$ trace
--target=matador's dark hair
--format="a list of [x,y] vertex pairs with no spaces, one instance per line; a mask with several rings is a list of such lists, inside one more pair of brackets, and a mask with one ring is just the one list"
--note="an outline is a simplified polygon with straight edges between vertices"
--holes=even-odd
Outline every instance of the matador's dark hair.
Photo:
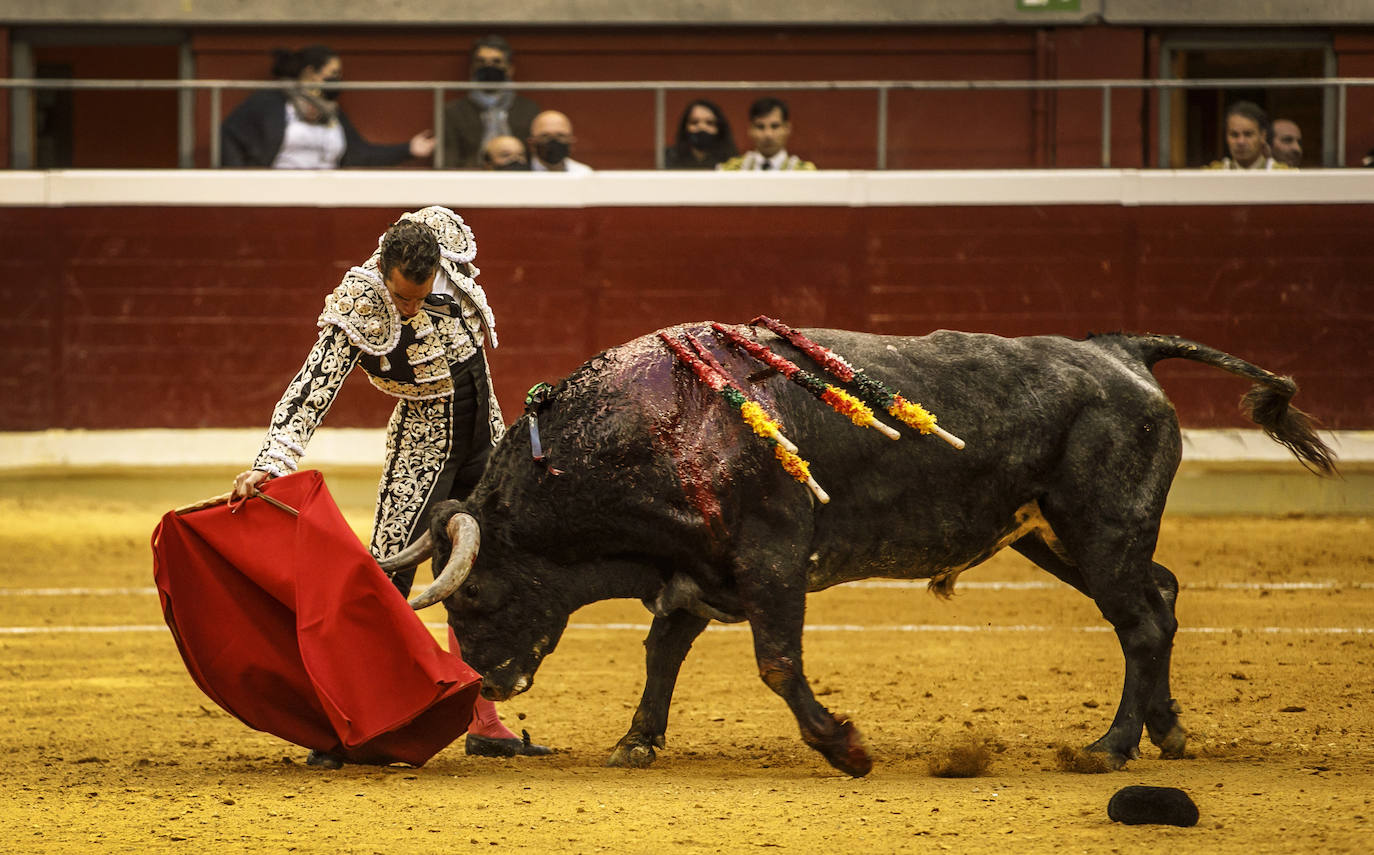
[[405,278],[413,282],[424,283],[439,265],[440,253],[439,244],[432,230],[424,224],[409,220],[401,220],[392,225],[383,236],[380,247],[379,271],[385,279],[392,269],[398,269]]

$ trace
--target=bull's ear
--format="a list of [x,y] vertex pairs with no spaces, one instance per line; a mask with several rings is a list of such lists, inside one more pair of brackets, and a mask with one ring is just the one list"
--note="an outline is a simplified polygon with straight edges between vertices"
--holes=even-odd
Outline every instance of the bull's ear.
[[462,502],[450,499],[437,503],[431,513],[429,524],[429,532],[433,539],[433,543],[440,544],[450,543],[449,530],[449,522],[454,515],[462,511]]

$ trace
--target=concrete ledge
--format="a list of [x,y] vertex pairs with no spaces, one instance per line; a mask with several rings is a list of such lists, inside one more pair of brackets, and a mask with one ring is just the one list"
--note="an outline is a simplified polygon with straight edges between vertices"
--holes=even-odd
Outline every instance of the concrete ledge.
[[[1281,447],[1256,430],[1185,430],[1184,460],[1170,490],[1166,513],[1181,515],[1353,515],[1374,517],[1374,431],[1339,431],[1324,435],[1341,456],[1342,478],[1319,478],[1306,471]],[[204,429],[200,430],[51,431],[0,433],[0,487],[9,482],[10,493],[22,493],[24,482],[49,478],[92,478],[107,485],[106,494],[115,498],[132,472],[154,475],[170,507],[197,498],[183,490],[186,479],[208,478],[227,491],[232,475],[250,462],[264,436],[261,429]],[[304,467],[323,470],[337,499],[363,515],[370,511],[381,466],[384,432],[380,429],[321,429],[311,443]]]
[[520,0],[499,4],[458,3],[453,0],[321,0],[308,4],[285,4],[275,0],[238,0],[232,3],[196,3],[191,0],[125,0],[117,3],[86,0],[9,0],[0,16],[0,24],[191,24],[375,26],[408,24],[509,26],[534,25],[715,25],[1012,24],[1042,26],[1048,23],[1121,23],[1254,26],[1368,23],[1368,0],[1268,0],[1261,4],[1240,0],[1218,0],[1189,4],[1168,0],[1084,0],[1061,12],[1046,2],[1018,4],[1010,0],[851,0],[844,4],[814,0],[779,3],[772,0],[653,0],[633,3],[622,0]]
[[1079,169],[1075,170],[823,170],[806,173],[699,173],[644,170],[607,170],[575,175],[419,170],[69,170],[0,172],[0,206],[23,207],[105,206],[412,207],[457,198],[463,211],[484,208],[554,208],[740,206],[835,207],[1039,205],[1169,206],[1173,205],[1368,204],[1374,197],[1374,169],[1341,169],[1256,173],[1192,170]]

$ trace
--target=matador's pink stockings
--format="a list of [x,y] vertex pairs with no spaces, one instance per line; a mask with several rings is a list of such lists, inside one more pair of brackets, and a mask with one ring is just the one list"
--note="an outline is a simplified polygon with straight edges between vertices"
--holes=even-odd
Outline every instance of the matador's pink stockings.
[[[468,733],[490,738],[507,739],[516,739],[521,738],[508,728],[500,719],[496,709],[495,703],[479,696],[474,705],[473,717],[468,729]],[[461,648],[451,628],[447,629],[449,652],[461,656]]]

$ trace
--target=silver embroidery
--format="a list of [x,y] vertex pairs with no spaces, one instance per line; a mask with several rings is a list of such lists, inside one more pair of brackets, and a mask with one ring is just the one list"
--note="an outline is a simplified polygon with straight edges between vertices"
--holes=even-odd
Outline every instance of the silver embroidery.
[[352,347],[343,331],[336,327],[325,327],[307,356],[301,368],[287,387],[273,412],[267,437],[252,467],[279,474],[284,474],[274,460],[285,462],[294,470],[318,424],[331,405],[345,378],[359,358],[359,351]]
[[378,490],[378,499],[370,548],[375,557],[391,556],[409,543],[418,516],[429,500],[449,455],[452,442],[452,398],[443,398],[431,401],[401,401],[393,412],[387,428],[386,451],[387,462]]

